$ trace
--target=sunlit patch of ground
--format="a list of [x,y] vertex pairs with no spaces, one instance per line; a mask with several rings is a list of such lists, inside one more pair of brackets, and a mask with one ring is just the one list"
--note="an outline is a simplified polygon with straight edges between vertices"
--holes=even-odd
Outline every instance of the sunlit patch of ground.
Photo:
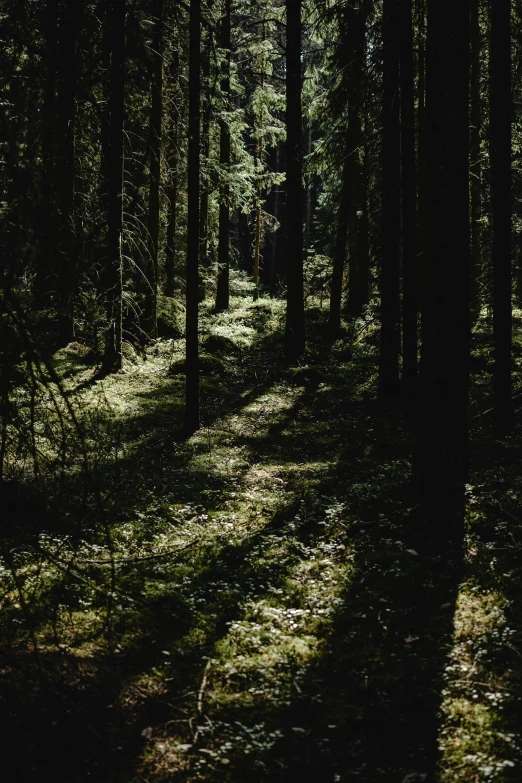
[[444,699],[442,709],[444,720],[440,735],[441,781],[496,781],[513,779],[510,774],[521,768],[522,754],[522,738],[508,728],[510,722],[504,718],[506,708],[522,709],[512,680],[513,674],[509,666],[497,664],[503,660],[503,647],[514,649],[511,637],[516,632],[509,627],[505,612],[505,598],[497,591],[482,588],[470,579],[461,587],[455,615],[455,642],[445,674]]
[[[373,393],[376,326],[359,322],[351,338],[328,349],[313,345],[300,367],[287,369],[281,353],[283,303],[233,298],[231,313],[212,316],[208,305],[202,309],[202,430],[186,441],[181,432],[184,386],[182,340],[160,340],[125,362],[124,372],[93,383],[93,369],[65,352],[56,361],[85,439],[68,422],[66,452],[61,455],[51,435],[60,418],[43,389],[47,419],[38,444],[53,464],[69,458],[68,500],[52,523],[19,532],[11,566],[5,561],[0,572],[2,617],[8,655],[4,670],[14,684],[10,731],[30,753],[37,734],[26,723],[71,725],[70,743],[85,735],[82,764],[74,758],[55,779],[73,783],[95,778],[102,783],[216,781],[278,783],[313,762],[315,782],[401,783],[411,758],[414,771],[425,772],[423,750],[410,749],[399,759],[404,731],[416,732],[417,680],[425,697],[440,673],[429,656],[446,654],[436,635],[447,630],[451,608],[432,607],[434,630],[415,601],[439,598],[427,551],[411,549],[401,526],[409,513],[402,498],[410,472],[408,436],[397,417],[384,417],[368,403]],[[505,526],[498,529],[508,540],[474,541],[469,550],[455,615],[453,647],[446,664],[441,715],[428,715],[430,729],[439,722],[442,781],[517,781],[521,754],[517,720],[522,666],[517,595],[517,545]],[[58,707],[32,706],[40,687],[37,659],[57,694]],[[377,720],[382,720],[397,749],[371,739]],[[31,688],[18,695],[18,657],[31,675]],[[518,486],[509,489],[513,517],[520,494]],[[57,400],[60,413],[68,412],[63,399]],[[517,460],[514,441],[507,456]],[[505,563],[508,546],[513,562]]]

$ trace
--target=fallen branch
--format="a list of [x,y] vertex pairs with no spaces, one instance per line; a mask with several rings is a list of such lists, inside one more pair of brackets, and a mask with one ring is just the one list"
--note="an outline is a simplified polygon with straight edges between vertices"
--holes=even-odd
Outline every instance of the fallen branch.
[[[201,684],[198,692],[197,703],[197,711],[198,715],[203,715],[203,701],[206,688],[208,680],[208,676],[212,661],[208,660],[205,668]],[[193,739],[193,744],[196,745],[198,739],[199,733],[199,729],[196,729]],[[192,730],[192,719],[190,719],[189,724]]]
[[198,709],[198,713],[202,715],[203,709],[203,700],[206,687],[208,679],[208,675],[210,668],[211,664],[211,660],[208,660],[205,668],[203,677],[200,688],[198,692],[198,703],[197,701]]
[[116,558],[112,561],[110,558],[98,559],[79,559],[74,562],[83,564],[108,566],[113,563],[116,565],[143,561],[160,558],[172,554],[183,552],[193,547],[201,541],[200,538],[181,547],[167,549],[160,552],[154,553],[147,555],[130,557]]
[[[473,422],[486,416],[495,412],[495,406],[488,409],[475,415],[475,416],[471,417],[470,421]],[[522,400],[522,391],[512,397],[512,402],[514,403],[519,400]]]

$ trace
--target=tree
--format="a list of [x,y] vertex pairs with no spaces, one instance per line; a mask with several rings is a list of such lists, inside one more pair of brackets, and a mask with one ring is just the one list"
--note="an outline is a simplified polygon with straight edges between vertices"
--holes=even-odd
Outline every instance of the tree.
[[105,290],[107,301],[107,318],[108,322],[105,349],[102,365],[102,375],[122,368],[122,249],[123,215],[124,152],[123,139],[125,108],[125,28],[126,0],[111,0],[111,69],[109,103],[110,125],[109,156],[107,171],[108,181],[107,185],[108,221]]
[[512,310],[511,297],[512,278],[511,267],[511,115],[512,111],[510,10],[512,4],[507,0],[494,0],[491,5],[491,47],[490,51],[491,83],[490,106],[491,148],[491,193],[493,237],[492,242],[492,257],[494,286],[493,295],[493,307],[495,362],[494,375],[495,421],[497,434],[505,434],[512,424],[511,375]]
[[[229,308],[229,282],[230,226],[230,160],[231,146],[230,131],[227,119],[224,115],[220,124],[220,163],[223,179],[220,190],[219,205],[218,252],[218,273],[215,309],[218,313]],[[225,52],[222,69],[221,92],[224,103],[224,108],[229,108],[230,95],[231,35],[231,0],[225,0],[225,11],[221,23],[221,47]]]
[[287,297],[286,330],[286,354],[291,361],[299,359],[305,348],[304,297],[303,252],[303,195],[302,152],[301,45],[301,0],[287,0],[286,5],[287,16],[286,27],[286,101],[287,155]]
[[152,50],[151,54],[152,64],[150,131],[150,173],[148,214],[149,256],[150,260],[147,266],[143,328],[146,335],[154,339],[157,335],[157,307],[158,261],[161,205],[160,199],[161,183],[163,103],[163,92],[164,0],[156,0],[154,10],[154,31],[152,39]]
[[398,0],[383,0],[383,131],[382,194],[382,248],[381,285],[381,324],[379,370],[378,396],[382,400],[396,396],[399,391],[400,322],[399,262],[401,209],[400,134],[400,33]]
[[366,29],[370,3],[365,0],[355,10],[353,21],[353,47],[351,68],[350,91],[348,97],[348,145],[353,159],[352,168],[352,182],[348,237],[349,255],[349,284],[347,304],[347,313],[352,317],[360,317],[368,299],[369,255],[368,232],[367,185],[367,172],[364,165],[363,113],[367,86],[366,51]]
[[199,227],[200,150],[200,80],[201,18],[200,0],[191,0],[190,5],[189,36],[189,112],[188,181],[187,250],[186,285],[186,377],[185,428],[187,433],[192,435],[200,426],[199,398],[198,318]]
[[56,120],[57,140],[55,154],[55,177],[56,207],[58,215],[57,231],[59,240],[57,246],[57,277],[56,282],[57,294],[58,344],[66,344],[74,339],[74,293],[76,285],[75,210],[75,183],[76,163],[75,140],[76,116],[76,93],[78,78],[78,55],[77,51],[78,37],[81,15],[81,2],[73,7],[65,3],[61,10],[58,35],[58,78],[56,108]]
[[470,225],[471,247],[471,313],[475,321],[480,312],[480,294],[479,289],[482,261],[482,243],[480,219],[481,215],[481,130],[482,106],[480,84],[480,75],[481,63],[480,0],[470,0],[470,7],[471,14],[470,19]]
[[414,77],[413,24],[413,13],[412,0],[399,0],[401,35],[400,62],[401,148],[401,189],[402,211],[402,273],[403,305],[402,309],[403,323],[403,342],[402,351],[403,357],[402,380],[407,393],[411,392],[417,373],[417,325],[418,315],[417,292],[417,196]]
[[54,258],[53,207],[54,189],[54,129],[58,34],[58,0],[47,0],[44,7],[45,53],[44,51],[45,76],[42,111],[42,180],[41,184],[42,196],[41,223],[39,233],[39,253],[35,284],[35,302],[37,307],[50,306],[51,298]]
[[[174,297],[175,289],[174,283],[175,279],[176,237],[178,210],[179,149],[179,107],[174,103],[171,115],[172,126],[171,130],[170,153],[168,158],[170,169],[168,174],[167,199],[169,210],[167,226],[165,256],[165,296]],[[171,76],[173,82],[178,76],[179,54],[176,50],[172,55]]]
[[330,290],[330,305],[328,327],[328,332],[331,339],[337,339],[340,333],[341,325],[341,305],[342,299],[343,277],[345,262],[350,211],[352,188],[353,166],[353,155],[351,150],[347,155],[343,165],[340,201],[338,210],[337,227],[333,257],[333,266]]
[[468,173],[469,127],[469,2],[465,0],[457,4],[449,0],[428,0],[426,71],[425,178],[425,243],[422,285],[424,289],[422,315],[424,322],[420,369],[420,391],[416,433],[415,468],[419,497],[430,517],[433,536],[442,539],[461,533],[463,520],[463,492],[468,473],[468,399],[470,336],[469,315],[470,260],[469,237],[469,182]]

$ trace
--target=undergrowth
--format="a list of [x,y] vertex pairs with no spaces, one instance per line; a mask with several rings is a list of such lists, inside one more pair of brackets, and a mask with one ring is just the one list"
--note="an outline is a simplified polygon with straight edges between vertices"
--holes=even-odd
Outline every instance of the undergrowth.
[[382,411],[374,405],[376,326],[369,320],[347,328],[342,339],[329,347],[322,338],[323,311],[309,308],[309,347],[300,367],[287,368],[283,356],[283,311],[281,302],[234,298],[230,312],[216,316],[204,306],[201,327],[202,428],[187,441],[182,432],[184,378],[183,341],[175,336],[155,341],[143,355],[128,347],[123,372],[97,381],[88,353],[78,343],[54,355],[52,376],[39,381],[33,402],[26,409],[40,468],[29,479],[31,460],[9,462],[10,513],[1,536],[1,732],[8,751],[8,780],[120,783],[283,781],[507,781],[520,779],[521,630],[519,555],[522,539],[519,429],[501,444],[493,441],[487,414],[491,369],[486,322],[480,322],[475,341],[472,395],[474,470],[468,494],[468,530],[460,563],[411,543],[409,493],[411,422],[400,410]]

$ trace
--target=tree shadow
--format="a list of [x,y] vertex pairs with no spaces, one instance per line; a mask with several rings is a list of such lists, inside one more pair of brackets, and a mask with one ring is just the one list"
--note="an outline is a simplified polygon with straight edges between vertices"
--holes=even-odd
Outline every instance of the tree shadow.
[[[252,465],[269,466],[286,480],[281,500],[258,521],[246,521],[244,535],[232,543],[223,538],[200,546],[158,567],[157,560],[139,561],[118,567],[119,609],[114,621],[110,651],[95,645],[80,656],[73,643],[42,645],[38,654],[45,678],[41,679],[21,634],[9,632],[4,654],[0,733],[9,749],[13,782],[51,774],[54,780],[78,783],[94,779],[104,783],[120,783],[146,779],[150,736],[167,735],[174,725],[187,744],[194,745],[185,763],[164,761],[163,780],[195,780],[192,762],[199,748],[194,736],[206,718],[198,706],[205,666],[229,631],[229,624],[241,615],[243,598],[267,596],[269,587],[284,590],[287,573],[300,558],[300,547],[325,538],[320,517],[332,497],[345,503],[344,536],[351,575],[320,654],[303,675],[289,705],[264,703],[262,710],[222,705],[209,706],[204,713],[218,728],[221,720],[264,721],[267,732],[276,727],[283,735],[267,752],[261,749],[253,757],[233,756],[226,770],[209,765],[202,779],[236,781],[400,781],[411,770],[434,775],[437,758],[441,678],[452,636],[453,609],[463,565],[458,561],[447,563],[443,554],[425,551],[409,552],[405,529],[408,438],[398,419],[378,414],[368,394],[356,392],[368,368],[358,370],[340,357],[330,375],[289,376],[279,361],[281,335],[259,336],[250,353],[244,352],[242,373],[211,376],[207,390],[216,397],[207,407],[205,426],[210,430],[218,457],[220,421],[254,405],[282,379],[295,393],[275,415],[270,412],[249,431],[234,434],[251,455],[229,481],[225,472],[211,472],[200,459],[207,448],[204,434],[187,443],[174,428],[181,411],[172,411],[172,400],[180,390],[180,379],[168,379],[157,396],[125,423],[125,437],[134,444],[117,462],[101,461],[92,478],[101,494],[111,491],[107,511],[114,514],[114,526],[147,507],[155,493],[163,507],[174,501],[222,510],[233,492],[244,486]],[[77,606],[83,591],[72,571],[60,586],[62,598]],[[100,576],[102,565],[82,565],[82,576],[109,589],[109,580]],[[154,515],[149,516],[139,531],[144,540],[153,535]],[[258,556],[275,542],[278,556]],[[298,515],[292,539],[288,536],[289,523]],[[24,622],[12,607],[9,621]]]

